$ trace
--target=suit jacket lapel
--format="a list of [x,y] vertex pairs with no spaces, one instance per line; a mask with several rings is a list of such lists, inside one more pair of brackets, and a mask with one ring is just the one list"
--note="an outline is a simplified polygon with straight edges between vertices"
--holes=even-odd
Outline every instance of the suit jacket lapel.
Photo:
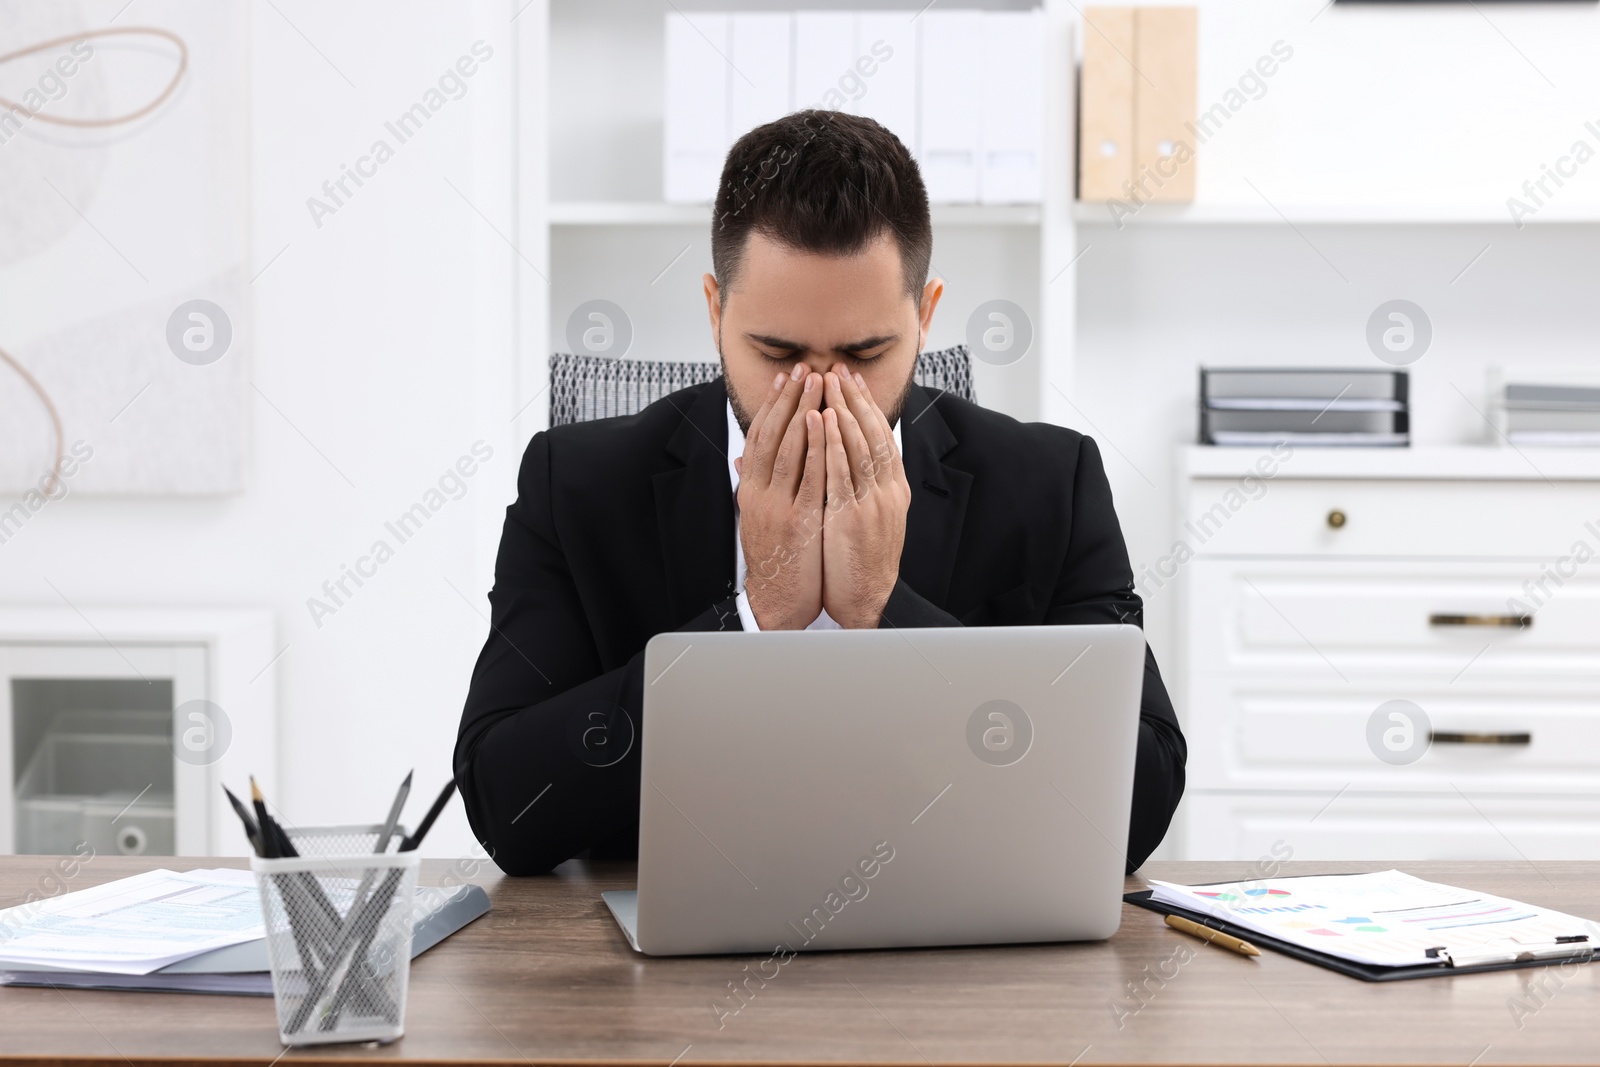
[[[734,509],[727,464],[726,391],[720,377],[697,392],[681,412],[683,418],[666,445],[666,452],[682,465],[653,476],[658,531],[676,618],[686,621],[733,593]],[[681,405],[683,400],[668,400]]]
[[934,398],[924,387],[913,385],[908,393],[903,414],[902,439],[906,472],[912,495],[899,576],[918,593],[936,605],[945,606],[963,525],[973,475],[945,464],[942,459],[959,443],[936,407]]

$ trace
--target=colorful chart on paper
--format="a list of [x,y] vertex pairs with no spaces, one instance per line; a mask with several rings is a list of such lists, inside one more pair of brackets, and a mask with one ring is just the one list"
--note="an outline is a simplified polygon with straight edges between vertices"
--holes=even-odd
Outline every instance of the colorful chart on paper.
[[1274,878],[1201,886],[1187,886],[1151,880],[1155,901],[1209,915],[1278,939],[1362,963],[1397,966],[1433,963],[1427,950],[1443,946],[1457,953],[1502,948],[1509,952],[1533,946],[1547,946],[1560,937],[1588,934],[1592,942],[1600,942],[1600,923],[1513,900],[1419,879],[1396,870],[1368,874]]

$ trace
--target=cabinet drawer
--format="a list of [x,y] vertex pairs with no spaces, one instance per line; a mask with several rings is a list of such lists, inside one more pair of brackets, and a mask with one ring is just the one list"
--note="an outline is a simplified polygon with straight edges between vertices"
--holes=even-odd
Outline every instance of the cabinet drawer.
[[1263,876],[1268,876],[1285,860],[1423,860],[1450,859],[1526,861],[1591,859],[1600,852],[1600,798],[1485,798],[1477,796],[1386,797],[1330,792],[1320,795],[1294,794],[1227,795],[1198,792],[1188,794],[1179,810],[1183,859],[1260,861]]
[[1568,553],[1581,537],[1593,550],[1600,549],[1600,530],[1586,526],[1600,514],[1600,482],[1476,481],[1293,479],[1290,459],[1276,478],[1249,482],[1204,478],[1189,483],[1177,538],[1190,552],[1217,555],[1307,555],[1553,557]]
[[1193,668],[1200,671],[1297,669],[1335,682],[1369,672],[1401,670],[1469,682],[1484,676],[1578,674],[1600,677],[1600,561],[1562,566],[1500,562],[1394,562],[1341,559],[1251,561],[1199,559],[1191,563],[1187,616]]
[[[1195,789],[1342,789],[1406,792],[1558,794],[1600,792],[1600,681],[1536,685],[1509,679],[1467,687],[1443,681],[1430,684],[1409,676],[1328,685],[1288,676],[1242,680],[1207,675],[1192,681],[1185,731],[1189,741],[1188,780]],[[1374,714],[1396,699],[1411,703],[1386,707],[1373,727]]]

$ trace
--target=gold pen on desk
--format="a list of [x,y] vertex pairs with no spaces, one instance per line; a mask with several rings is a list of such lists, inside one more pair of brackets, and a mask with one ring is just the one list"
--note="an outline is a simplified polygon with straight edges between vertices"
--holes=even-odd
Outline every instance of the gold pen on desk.
[[1259,950],[1248,942],[1191,920],[1176,915],[1168,914],[1165,920],[1168,926],[1245,956],[1260,956]]

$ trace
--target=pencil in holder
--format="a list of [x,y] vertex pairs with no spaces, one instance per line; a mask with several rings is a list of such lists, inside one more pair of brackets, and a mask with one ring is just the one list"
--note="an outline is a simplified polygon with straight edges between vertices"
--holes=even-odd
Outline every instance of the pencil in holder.
[[380,854],[358,851],[363,835],[370,850],[381,828],[331,827],[288,831],[301,857],[251,860],[261,894],[270,967],[281,1041],[290,1046],[355,1041],[391,1041],[403,1036],[413,928],[413,912],[420,859],[416,852]]

